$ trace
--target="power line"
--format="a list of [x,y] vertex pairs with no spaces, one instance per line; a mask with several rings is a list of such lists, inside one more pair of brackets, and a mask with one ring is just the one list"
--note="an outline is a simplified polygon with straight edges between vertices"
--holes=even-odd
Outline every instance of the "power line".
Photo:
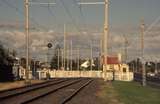
[[70,18],[73,24],[79,33],[81,34],[81,31],[77,25],[77,24],[70,11],[65,4],[63,0],[60,0],[60,1],[62,4],[66,12]]
[[[82,6],[78,4],[81,0],[73,0],[74,4],[77,6],[78,6],[80,14],[83,20],[84,21],[82,21],[85,28],[87,29],[87,25],[86,21],[85,16],[82,10]],[[85,32],[87,32],[87,36],[90,40],[93,40],[93,38],[89,36],[88,31],[86,29]],[[90,38],[91,38],[92,39],[90,39]]]
[[[8,1],[6,0],[2,0],[2,2],[9,6],[11,8],[15,9],[17,13],[21,14],[20,15],[24,16],[24,12],[20,9],[16,7],[16,6],[12,4]],[[34,18],[30,16],[30,19],[33,23],[34,21],[34,24],[45,29],[45,30],[49,30],[44,26],[40,25]]]

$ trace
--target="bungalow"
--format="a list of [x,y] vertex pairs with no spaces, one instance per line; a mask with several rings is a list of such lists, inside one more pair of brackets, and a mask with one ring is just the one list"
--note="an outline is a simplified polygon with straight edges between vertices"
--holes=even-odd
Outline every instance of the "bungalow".
[[127,64],[123,63],[122,64],[121,55],[119,54],[116,56],[108,56],[107,59],[107,66],[103,64],[105,63],[104,59],[104,57],[102,61],[103,67],[103,71],[105,74],[104,73],[104,78],[107,79],[111,80],[113,79],[118,80],[129,81],[133,80],[133,72],[130,72],[129,70],[129,66]]

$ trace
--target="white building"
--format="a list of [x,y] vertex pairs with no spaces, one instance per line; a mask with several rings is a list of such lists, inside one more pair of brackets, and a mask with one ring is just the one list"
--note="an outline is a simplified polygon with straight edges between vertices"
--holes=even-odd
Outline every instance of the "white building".
[[[133,80],[133,72],[130,72],[129,70],[129,66],[127,64],[123,63],[122,63],[121,59],[121,55],[120,54],[116,56],[108,56],[107,59],[107,68],[105,68],[104,64],[103,66],[104,78],[107,79],[112,80],[114,76],[115,80],[116,80],[131,81]],[[104,59],[103,57],[102,63],[106,63],[104,61]]]

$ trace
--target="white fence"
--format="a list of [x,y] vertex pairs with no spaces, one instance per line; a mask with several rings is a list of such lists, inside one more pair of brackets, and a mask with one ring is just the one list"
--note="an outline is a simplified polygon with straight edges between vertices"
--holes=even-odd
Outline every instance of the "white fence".
[[[115,80],[126,81],[133,81],[134,77],[133,72],[128,72],[124,73],[122,72],[115,72],[114,77]],[[103,73],[103,78],[107,80],[112,80],[113,78],[113,72],[106,72],[108,73]]]
[[[108,80],[112,80],[113,78],[113,73],[111,72],[107,72],[105,73],[101,71],[59,71],[53,70],[55,71],[50,71],[50,77],[53,78],[58,77],[56,78],[61,77],[86,77],[99,78],[103,78]],[[132,81],[133,79],[133,72],[125,72],[127,73],[120,72],[116,72],[114,78],[115,76],[115,80],[128,81]]]
[[53,70],[55,71],[50,71],[50,74],[51,78],[58,77],[90,77],[101,78],[102,76],[102,71],[59,71]]

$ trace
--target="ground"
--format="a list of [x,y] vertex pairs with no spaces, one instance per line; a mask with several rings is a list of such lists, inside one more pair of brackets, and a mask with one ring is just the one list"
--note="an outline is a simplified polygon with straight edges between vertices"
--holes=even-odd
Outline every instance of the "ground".
[[103,103],[101,104],[125,104],[121,102],[118,94],[115,90],[113,86],[111,81],[107,81],[109,82],[106,82],[101,85],[101,89],[98,93],[98,94],[101,99],[101,103],[99,103],[99,104]]
[[[6,82],[0,83],[0,91],[3,90],[14,88],[25,86],[25,85],[24,81],[15,81],[13,82]],[[31,80],[32,85],[33,83],[37,83],[44,82],[44,80]]]
[[66,104],[123,104],[125,103],[121,103],[118,96],[113,87],[111,82],[106,82],[102,79],[97,79],[93,81],[90,85],[91,86],[88,86],[84,89],[72,100],[68,103]]
[[160,89],[156,88],[153,88],[149,86],[143,87],[140,83],[136,82],[120,82],[116,81],[118,82],[113,82],[112,87],[113,85],[114,89],[118,95],[121,102],[124,102],[124,104],[160,104],[160,98],[159,100],[160,94]]
[[[105,81],[102,79],[95,79],[90,85],[85,88],[69,102],[66,104],[160,104],[160,98],[159,100],[160,94],[160,89],[147,86],[146,87],[142,87],[140,83],[135,82],[131,82],[113,81],[115,82],[109,81]],[[0,90],[9,89],[9,88],[25,86],[23,81],[17,81],[13,83],[0,83]],[[31,82],[34,83],[38,83],[43,81],[39,81],[35,80]]]
[[[156,88],[153,88],[149,86],[143,87],[140,83],[136,82],[124,82],[122,81],[106,82],[101,79],[98,79],[98,80],[92,83],[90,87],[89,85],[85,90],[86,91],[81,92],[75,101],[74,103],[74,101],[68,104],[104,104],[160,104],[160,98],[159,100],[160,94],[160,89]],[[77,101],[81,103],[79,103],[75,102]]]

